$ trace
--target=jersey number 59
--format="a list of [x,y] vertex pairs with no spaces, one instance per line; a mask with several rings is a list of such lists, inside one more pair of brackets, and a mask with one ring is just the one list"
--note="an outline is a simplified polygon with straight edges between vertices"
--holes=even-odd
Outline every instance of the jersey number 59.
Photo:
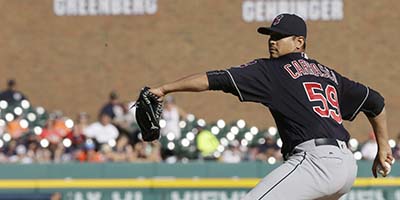
[[336,89],[331,85],[327,85],[324,91],[320,83],[314,82],[304,82],[303,85],[306,92],[308,98],[310,102],[314,102],[317,101],[322,103],[322,106],[313,106],[313,111],[322,117],[329,118],[329,117],[333,119],[338,123],[341,124],[342,122],[342,118],[340,113],[338,97]]

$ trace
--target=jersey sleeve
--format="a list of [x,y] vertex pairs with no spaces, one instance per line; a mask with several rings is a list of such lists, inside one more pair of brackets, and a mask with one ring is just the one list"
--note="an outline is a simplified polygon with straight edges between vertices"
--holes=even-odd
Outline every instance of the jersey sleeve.
[[237,91],[237,95],[240,101],[254,102],[261,103],[269,105],[271,101],[271,82],[270,75],[268,72],[268,67],[263,59],[257,59],[253,61],[246,64],[231,68],[227,70],[228,73],[233,85]]
[[358,114],[362,109],[369,96],[370,90],[368,87],[360,83],[351,80],[347,78],[340,75],[339,76],[340,90],[340,109],[342,116],[343,119],[346,120],[353,121]]

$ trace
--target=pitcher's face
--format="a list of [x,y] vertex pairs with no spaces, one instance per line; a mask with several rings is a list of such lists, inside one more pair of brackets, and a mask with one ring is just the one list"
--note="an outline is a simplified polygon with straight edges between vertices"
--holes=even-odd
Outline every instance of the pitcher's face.
[[284,55],[295,52],[300,52],[302,46],[304,42],[303,37],[291,36],[285,35],[278,33],[271,33],[268,43],[269,48],[270,58],[277,58]]

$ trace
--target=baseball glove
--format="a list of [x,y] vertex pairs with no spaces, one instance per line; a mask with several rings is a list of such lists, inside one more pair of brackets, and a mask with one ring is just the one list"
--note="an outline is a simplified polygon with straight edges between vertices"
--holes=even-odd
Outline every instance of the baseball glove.
[[149,87],[143,87],[136,102],[134,105],[136,108],[136,112],[135,114],[137,122],[141,131],[143,141],[151,141],[159,139],[160,135],[160,127],[159,122],[161,115],[163,107],[162,108],[162,103],[156,95],[151,92]]

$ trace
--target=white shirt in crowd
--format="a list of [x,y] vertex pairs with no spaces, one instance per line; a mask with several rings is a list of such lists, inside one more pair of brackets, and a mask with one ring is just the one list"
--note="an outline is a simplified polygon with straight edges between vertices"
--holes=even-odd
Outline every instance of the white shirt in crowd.
[[85,136],[86,136],[90,138],[94,138],[100,143],[106,143],[111,140],[115,140],[118,136],[119,134],[118,130],[114,125],[110,124],[104,125],[99,122],[95,122],[91,124],[83,130]]
[[176,139],[179,139],[181,136],[181,130],[179,126],[180,117],[178,109],[176,107],[172,107],[170,110],[164,109],[162,114],[162,118],[166,121],[166,125],[165,127],[161,129],[161,134],[165,136],[166,135],[169,133],[173,133],[174,134]]
[[370,140],[364,144],[361,149],[361,153],[362,153],[364,159],[369,160],[374,160],[378,151],[378,147],[376,141],[372,141]]
[[222,162],[227,163],[239,163],[241,160],[241,155],[240,151],[227,149],[227,150],[224,151],[221,157],[222,157]]

